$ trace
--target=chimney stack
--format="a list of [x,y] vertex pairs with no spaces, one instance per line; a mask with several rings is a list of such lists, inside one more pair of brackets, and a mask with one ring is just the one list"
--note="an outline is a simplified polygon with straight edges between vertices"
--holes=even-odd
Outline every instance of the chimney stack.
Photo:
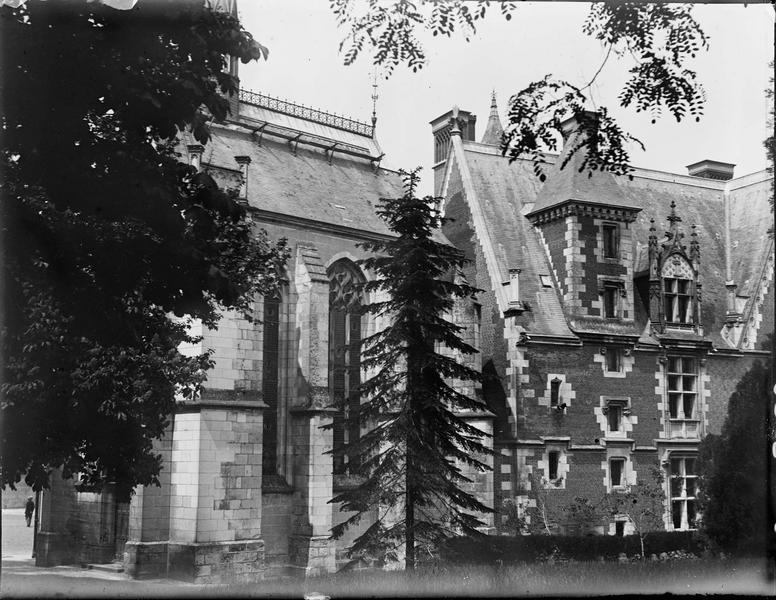
[[581,132],[585,132],[589,133],[595,131],[598,127],[600,116],[598,112],[585,110],[577,113],[561,122],[560,126],[564,144],[568,142],[569,138],[573,135]]
[[701,161],[691,164],[686,167],[690,176],[716,180],[726,181],[732,179],[734,175],[734,164],[706,159]]
[[[475,141],[475,135],[476,115],[456,107],[431,121],[432,133],[434,140],[434,162],[433,166],[434,178],[434,194],[439,195],[450,145],[453,118],[457,122],[462,141]],[[458,113],[454,118],[454,111]]]

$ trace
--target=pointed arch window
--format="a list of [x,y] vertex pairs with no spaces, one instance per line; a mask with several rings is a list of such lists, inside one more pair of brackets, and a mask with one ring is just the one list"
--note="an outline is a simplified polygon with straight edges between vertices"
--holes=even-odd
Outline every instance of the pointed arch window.
[[338,409],[333,421],[334,474],[345,474],[356,459],[352,456],[343,456],[338,451],[345,445],[358,439],[360,435],[360,423],[357,415],[360,403],[358,388],[360,384],[360,351],[356,344],[362,339],[361,322],[363,306],[359,285],[365,281],[359,270],[350,260],[340,260],[333,264],[328,271],[330,282],[329,315],[329,386],[332,397]]

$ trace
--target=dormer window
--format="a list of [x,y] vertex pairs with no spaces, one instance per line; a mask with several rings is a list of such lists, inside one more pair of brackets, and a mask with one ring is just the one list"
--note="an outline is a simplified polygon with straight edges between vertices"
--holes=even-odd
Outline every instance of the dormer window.
[[691,281],[687,279],[683,279],[667,277],[664,280],[664,306],[666,323],[671,324],[692,324],[691,311]]
[[695,275],[693,268],[686,258],[678,253],[674,253],[668,257],[662,268],[661,275],[662,279],[663,311],[664,322],[668,326],[680,327],[694,325],[694,314],[693,307],[696,288],[694,283]]
[[603,257],[609,259],[619,259],[619,226],[614,223],[604,223],[602,227],[603,241]]

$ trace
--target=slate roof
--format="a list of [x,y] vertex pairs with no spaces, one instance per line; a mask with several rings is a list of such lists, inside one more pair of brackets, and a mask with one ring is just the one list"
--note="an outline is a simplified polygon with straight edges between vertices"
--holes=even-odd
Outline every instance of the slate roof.
[[[534,174],[530,160],[518,160],[510,164],[494,146],[465,142],[463,155],[471,175],[475,196],[482,209],[502,279],[511,267],[521,267],[520,284],[522,298],[532,304],[530,333],[552,335],[568,335],[569,327],[556,289],[542,288],[538,275],[549,273],[549,263],[538,232],[525,215],[534,214],[570,199],[640,209],[633,224],[635,274],[646,269],[650,219],[654,218],[659,238],[668,228],[667,218],[671,201],[675,201],[687,245],[690,239],[691,225],[696,224],[701,253],[701,275],[703,286],[702,322],[706,336],[716,347],[728,346],[720,335],[727,307],[725,281],[724,189],[730,189],[732,273],[742,295],[756,287],[772,246],[766,232],[772,220],[768,205],[769,183],[762,172],[727,182],[640,169],[636,169],[631,178],[595,172],[592,177],[575,169],[580,157],[573,159],[563,171],[559,171],[560,160],[550,157],[547,181],[543,186]],[[648,314],[637,294],[635,312],[635,331],[644,332]],[[599,333],[627,333],[618,331],[603,331],[601,323],[592,324],[578,317],[571,327],[578,330],[594,329]]]
[[529,322],[527,327],[530,331],[554,336],[573,337],[566,322],[560,301],[554,289],[542,286],[539,275],[552,275],[548,258],[531,224],[521,213],[527,203],[533,202],[542,182],[533,174],[533,165],[528,161],[518,161],[510,165],[495,147],[465,141],[463,148],[479,204],[489,229],[502,280],[507,282],[509,268],[520,268],[519,282],[521,298],[530,304],[531,310],[524,313],[523,318]]
[[502,136],[504,131],[499,116],[495,93],[494,90],[492,97],[489,117],[486,128],[481,140],[481,143],[496,145],[500,145]]
[[[213,134],[202,155],[202,168],[229,174],[237,181],[240,174],[235,156],[247,156],[252,160],[248,166],[248,201],[250,206],[273,213],[282,220],[283,216],[314,221],[368,233],[392,235],[384,222],[375,212],[380,199],[400,197],[404,192],[402,179],[398,172],[375,166],[369,158],[381,155],[377,139],[241,102],[239,123],[246,124],[247,128],[232,124],[213,127]],[[335,151],[330,158],[322,148],[299,143],[294,154],[287,140],[271,135],[275,131],[304,133],[306,138],[318,142],[339,143],[338,148],[360,148],[367,151],[361,157]],[[265,131],[260,144],[249,130],[258,121],[258,117],[271,124]],[[434,231],[433,239],[441,243],[450,243],[441,231]],[[189,134],[183,134],[182,144],[197,143]]]
[[638,208],[639,205],[625,200],[622,196],[614,175],[608,172],[596,171],[591,172],[582,166],[584,158],[584,149],[571,152],[579,143],[579,137],[582,133],[572,132],[564,144],[564,148],[555,164],[548,169],[546,183],[539,192],[532,212],[537,213],[571,200],[588,203],[627,208]]
[[773,217],[767,202],[762,199],[770,194],[771,182],[763,177],[750,176],[731,181],[730,197],[731,245],[731,270],[738,285],[738,294],[748,295],[754,292],[761,270],[760,266],[766,261],[769,250],[773,243],[768,234],[768,228],[773,224]]
[[382,234],[391,234],[375,211],[379,199],[401,196],[403,192],[402,183],[398,173],[383,168],[373,169],[369,161],[335,153],[330,164],[323,151],[300,144],[295,156],[285,141],[265,136],[260,146],[245,132],[219,128],[206,147],[202,159],[203,167],[238,171],[234,156],[244,155],[252,158],[248,170],[248,187],[249,205],[275,213]]

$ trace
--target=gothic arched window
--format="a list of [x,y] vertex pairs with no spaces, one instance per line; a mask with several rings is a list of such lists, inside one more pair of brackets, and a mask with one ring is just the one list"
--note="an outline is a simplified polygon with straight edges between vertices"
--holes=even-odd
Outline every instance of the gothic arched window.
[[664,313],[666,324],[680,325],[693,324],[693,318],[692,303],[694,274],[692,268],[688,262],[677,254],[673,254],[666,261],[662,269]]
[[364,282],[364,278],[353,263],[347,260],[340,260],[333,264],[328,271],[330,282],[329,315],[329,388],[335,404],[339,409],[334,418],[333,428],[334,462],[334,474],[341,474],[347,472],[347,463],[352,462],[355,458],[338,455],[337,451],[360,436],[360,425],[357,415],[360,399],[358,388],[360,384],[360,349],[354,344],[362,339],[361,318],[363,311],[363,305],[358,285]]

